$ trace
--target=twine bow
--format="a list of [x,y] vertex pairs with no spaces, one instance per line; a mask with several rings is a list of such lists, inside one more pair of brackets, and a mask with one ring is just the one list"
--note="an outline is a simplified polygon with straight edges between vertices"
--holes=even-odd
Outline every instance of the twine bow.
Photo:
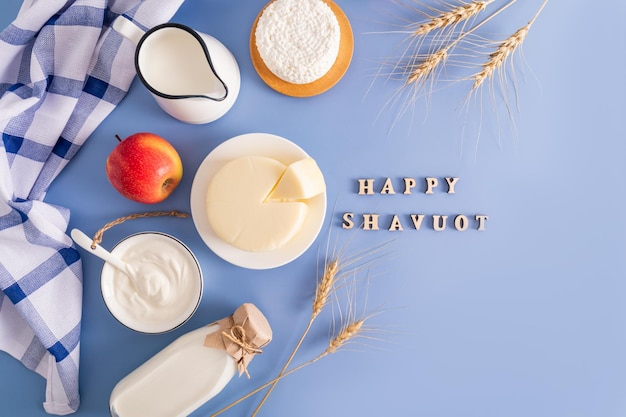
[[251,378],[246,368],[255,355],[263,352],[261,348],[271,341],[272,336],[271,327],[261,312],[252,304],[247,303],[242,305],[230,316],[218,321],[213,324],[219,324],[219,330],[207,335],[204,345],[208,347],[218,348],[224,350],[232,356],[236,363],[240,377],[244,372],[248,378]]
[[240,325],[234,325],[229,332],[222,331],[222,335],[241,348],[241,356],[237,363],[239,374],[245,373],[248,378],[250,377],[245,361],[246,355],[252,355],[262,353],[262,349],[249,342],[246,336],[246,332],[244,327]]

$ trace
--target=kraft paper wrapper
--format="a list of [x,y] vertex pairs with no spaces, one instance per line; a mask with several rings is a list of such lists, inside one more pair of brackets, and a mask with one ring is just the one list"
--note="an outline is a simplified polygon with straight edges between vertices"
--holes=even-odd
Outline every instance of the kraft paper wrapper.
[[268,344],[272,338],[272,331],[268,321],[259,309],[254,305],[250,303],[245,303],[236,309],[232,315],[218,321],[212,324],[219,324],[219,330],[206,336],[204,346],[225,350],[234,358],[237,363],[240,375],[245,372],[249,376],[247,370],[248,365],[255,355],[262,352],[261,348]]

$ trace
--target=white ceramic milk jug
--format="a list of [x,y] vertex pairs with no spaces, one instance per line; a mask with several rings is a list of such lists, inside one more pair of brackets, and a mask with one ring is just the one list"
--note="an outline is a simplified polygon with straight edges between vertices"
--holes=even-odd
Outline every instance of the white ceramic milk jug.
[[110,412],[113,417],[179,417],[186,416],[219,393],[237,372],[247,374],[247,366],[254,356],[271,340],[272,334],[270,326],[263,314],[252,304],[247,303],[242,305],[230,316],[209,325],[190,332],[180,337],[120,381],[114,388],[110,397]]
[[237,98],[240,87],[240,71],[236,60],[232,54],[223,44],[213,37],[177,23],[167,23],[159,25],[145,32],[128,18],[120,16],[114,21],[113,28],[125,37],[136,44],[135,67],[140,80],[151,93],[160,107],[174,118],[187,123],[198,124],[211,122],[223,116],[233,105]]

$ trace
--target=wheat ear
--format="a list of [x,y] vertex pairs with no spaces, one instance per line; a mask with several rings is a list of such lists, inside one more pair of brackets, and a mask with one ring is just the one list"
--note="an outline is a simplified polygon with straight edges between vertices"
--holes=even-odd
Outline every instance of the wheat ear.
[[445,47],[430,55],[412,70],[406,80],[406,84],[410,84],[414,83],[419,84],[425,80],[435,72],[436,68],[444,63],[448,56],[448,47]]
[[482,67],[481,71],[474,76],[474,83],[471,90],[475,90],[481,86],[484,82],[486,80],[492,77],[495,72],[502,67],[508,58],[521,46],[528,34],[531,27],[545,6],[548,0],[544,0],[538,11],[528,23],[520,28],[513,34],[499,44],[498,48],[489,55],[489,59],[487,61]]
[[316,288],[316,292],[312,307],[312,313],[311,318],[312,320],[317,317],[327,303],[332,290],[335,284],[338,273],[340,268],[338,259],[336,259],[326,264],[320,282]]
[[342,327],[337,335],[330,341],[328,346],[326,350],[319,356],[325,356],[336,352],[349,341],[353,339],[358,336],[361,332],[363,328],[365,321],[364,319],[360,319],[347,324]]
[[487,61],[482,67],[481,71],[475,75],[472,90],[479,88],[484,82],[486,80],[492,77],[494,73],[495,73],[523,42],[529,31],[530,27],[529,23],[519,29],[512,35],[503,41],[494,52],[489,55],[489,59]]
[[488,0],[484,1],[475,1],[461,5],[435,16],[431,17],[428,21],[421,24],[413,33],[416,36],[424,36],[438,29],[448,27],[469,19],[475,16],[485,9],[494,0]]

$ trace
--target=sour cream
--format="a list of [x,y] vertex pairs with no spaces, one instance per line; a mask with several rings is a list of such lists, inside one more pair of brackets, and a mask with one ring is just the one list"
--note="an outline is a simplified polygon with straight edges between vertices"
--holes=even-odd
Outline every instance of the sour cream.
[[106,263],[102,270],[101,287],[105,304],[114,317],[124,325],[136,331],[147,333],[159,333],[171,330],[179,326],[190,318],[197,308],[202,295],[202,273],[196,258],[184,244],[171,236],[160,233],[147,232],[130,236],[119,243],[111,252],[129,264],[136,273],[134,278]]

